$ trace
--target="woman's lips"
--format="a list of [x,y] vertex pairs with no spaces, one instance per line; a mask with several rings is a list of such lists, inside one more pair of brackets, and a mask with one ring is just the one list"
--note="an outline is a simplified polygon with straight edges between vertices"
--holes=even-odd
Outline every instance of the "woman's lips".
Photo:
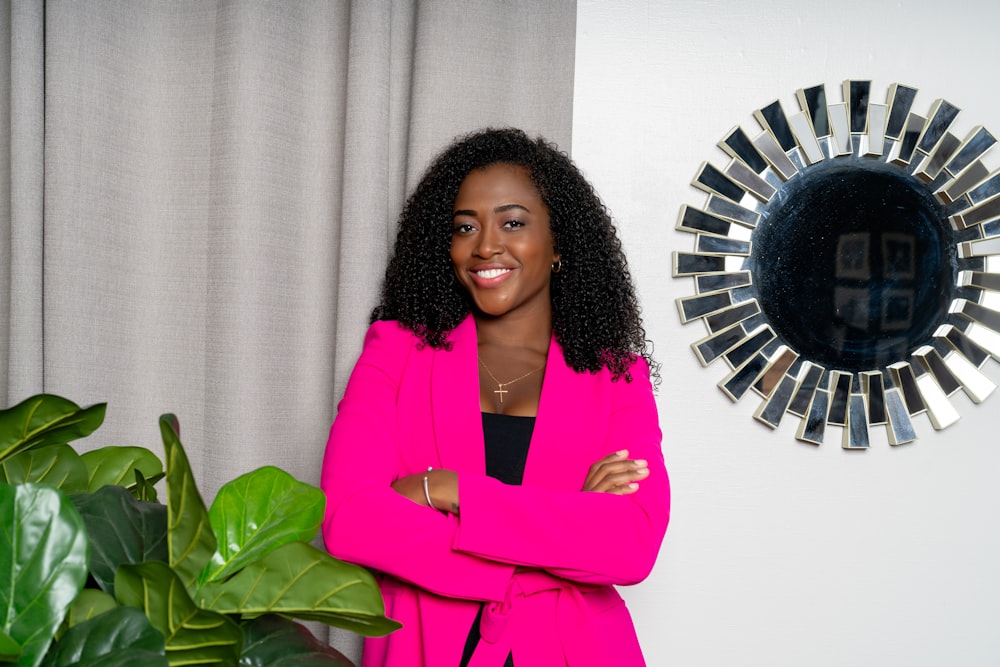
[[505,281],[512,273],[513,269],[506,267],[490,267],[492,268],[474,269],[469,272],[473,281],[477,286],[484,287],[493,287]]

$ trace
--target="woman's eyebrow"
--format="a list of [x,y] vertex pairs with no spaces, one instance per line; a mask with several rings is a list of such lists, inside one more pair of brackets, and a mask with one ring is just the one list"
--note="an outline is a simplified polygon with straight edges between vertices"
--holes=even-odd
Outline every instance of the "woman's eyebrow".
[[[525,206],[518,204],[504,204],[493,209],[494,213],[500,213],[505,211],[518,209],[530,213],[530,210]],[[457,210],[453,212],[453,217],[465,215],[466,216],[475,216],[477,211],[466,209],[461,210]]]

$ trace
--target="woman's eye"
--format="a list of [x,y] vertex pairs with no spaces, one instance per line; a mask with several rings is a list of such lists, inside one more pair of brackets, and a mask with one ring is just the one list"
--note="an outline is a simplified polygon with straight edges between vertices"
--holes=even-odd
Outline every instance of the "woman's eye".
[[474,230],[473,225],[466,223],[456,223],[453,228],[453,234],[461,234],[468,233]]
[[513,219],[504,223],[504,226],[510,228],[519,228],[524,226],[524,224],[521,220]]

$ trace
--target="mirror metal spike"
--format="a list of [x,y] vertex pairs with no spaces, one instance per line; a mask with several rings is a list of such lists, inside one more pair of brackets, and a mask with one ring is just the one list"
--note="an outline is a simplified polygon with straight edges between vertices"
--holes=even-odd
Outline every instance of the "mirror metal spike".
[[869,118],[868,119],[868,146],[866,152],[866,156],[877,157],[881,157],[885,150],[885,127],[888,111],[888,106],[881,104],[870,104],[868,107]]
[[[871,428],[884,426],[890,446],[912,442],[917,438],[914,417],[925,413],[935,429],[945,428],[959,418],[951,399],[960,389],[975,403],[983,402],[996,388],[983,366],[1000,360],[1000,289],[1000,169],[992,173],[985,158],[998,139],[982,126],[976,126],[960,139],[950,131],[961,110],[946,100],[937,98],[924,116],[914,110],[917,88],[893,83],[882,101],[873,96],[870,81],[848,80],[839,85],[842,101],[828,100],[823,83],[794,92],[800,111],[788,116],[777,99],[752,113],[763,131],[754,136],[734,126],[716,145],[729,160],[722,169],[706,161],[699,167],[691,185],[708,194],[704,206],[682,205],[674,229],[694,236],[693,252],[673,251],[673,276],[694,281],[695,294],[675,300],[682,324],[702,319],[708,334],[690,346],[705,367],[722,358],[730,369],[717,385],[734,403],[752,391],[761,398],[753,419],[775,430],[787,412],[800,420],[795,438],[822,445],[828,426],[840,426],[843,448],[864,450],[871,446]],[[835,305],[841,325],[863,333],[872,312],[882,352],[858,362],[845,354],[855,343],[836,348],[832,358],[798,349],[783,317],[776,320],[766,278],[780,274],[787,281],[804,280],[797,272],[762,272],[760,260],[783,235],[769,230],[794,230],[793,226],[774,227],[784,204],[825,169],[839,169],[843,164],[849,174],[891,174],[931,201],[941,225],[944,261],[950,262],[949,292],[937,317],[914,329],[925,308],[915,298],[927,252],[897,228],[875,226],[832,231],[838,259]],[[812,337],[844,335],[815,330]]]
[[899,389],[909,414],[915,416],[926,411],[926,406],[916,384],[916,377],[910,364],[906,362],[897,362],[888,366],[889,373],[895,387]]
[[814,393],[808,408],[808,413],[806,418],[802,420],[796,434],[798,440],[818,445],[822,444],[824,439],[829,403],[829,391],[821,388]]
[[768,326],[763,326],[750,334],[747,339],[725,354],[725,359],[732,367],[736,368],[740,366],[750,358],[758,354],[768,346],[776,337],[775,332]]
[[968,135],[955,155],[945,168],[950,175],[956,176],[984,155],[996,142],[996,138],[983,126],[977,126]]
[[727,308],[732,305],[732,295],[727,291],[703,294],[697,296],[680,298],[677,302],[682,323],[686,323],[690,321]]
[[972,204],[975,205],[993,197],[1000,193],[1000,173],[994,173],[988,178],[976,185],[967,192],[967,197]]
[[933,427],[937,430],[941,430],[955,423],[959,418],[959,414],[948,399],[945,393],[930,374],[924,374],[916,379],[916,383],[927,409],[926,411]]
[[769,132],[775,139],[783,152],[787,153],[793,149],[796,145],[787,121],[787,117],[784,112],[780,101],[776,100],[768,105],[754,112],[754,116],[758,121],[762,128]]
[[696,208],[685,205],[681,210],[676,229],[694,233],[706,233],[721,236],[728,236],[731,228],[732,222]]
[[733,348],[746,338],[746,331],[738,324],[710,335],[692,345],[698,358],[703,366],[707,366]]
[[980,161],[976,161],[960,174],[944,189],[938,191],[934,194],[942,203],[949,204],[964,198],[969,204],[973,203],[966,195],[989,175],[988,169]]
[[752,210],[743,207],[738,204],[723,198],[711,194],[706,205],[706,211],[717,216],[722,217],[749,228],[755,227],[759,223],[760,214]]
[[764,398],[770,396],[785,376],[787,372],[798,358],[798,354],[785,346],[781,346],[771,359],[768,365],[753,385],[753,389]]
[[744,191],[739,185],[731,180],[721,171],[713,165],[706,162],[702,166],[692,183],[696,187],[705,191],[710,194],[715,193],[738,204],[742,198]]
[[[945,165],[952,157],[958,149],[960,143],[959,139],[950,133],[946,133],[939,143],[934,153],[922,162],[914,175],[926,183],[931,191],[936,191],[943,183],[939,184],[935,181],[944,169]],[[943,177],[948,177],[947,171]]]
[[945,364],[939,353],[932,346],[924,345],[912,354],[921,364],[935,379],[946,396],[950,397],[961,388],[961,384]]
[[767,162],[752,141],[741,128],[736,127],[721,141],[717,144],[721,149],[732,157],[740,160],[757,174],[762,173],[767,167]]
[[993,359],[1000,362],[1000,333],[982,325],[973,322],[965,331],[966,336],[977,345],[988,352]]
[[871,81],[848,80],[843,82],[842,91],[844,100],[848,103],[850,112],[850,132],[856,134],[865,133]]
[[905,126],[899,141],[896,145],[891,161],[895,164],[902,166],[908,165],[913,157],[919,137],[923,131],[927,119],[912,112],[907,118]]
[[796,381],[785,374],[781,379],[778,385],[771,393],[766,400],[761,403],[753,416],[757,420],[775,430],[780,424],[782,417],[786,411],[795,389]]
[[886,130],[886,136],[893,140],[899,140],[905,128],[907,118],[917,93],[917,89],[893,82],[889,89],[887,97],[890,110]]
[[960,330],[952,324],[942,325],[935,334],[936,338],[944,339],[949,346],[968,360],[978,368],[982,368],[990,357],[990,353],[982,347],[973,341]]
[[888,418],[887,434],[890,445],[906,444],[915,440],[917,436],[908,412],[905,407],[899,391],[893,388],[885,392],[886,413]]
[[870,445],[870,441],[864,396],[860,394],[851,394],[849,398],[847,422],[842,435],[842,447],[846,449],[867,449]]
[[806,418],[813,395],[819,386],[825,372],[823,367],[807,361],[800,370],[800,381],[788,408],[789,412],[801,418]]
[[842,156],[851,154],[853,150],[853,142],[850,130],[849,112],[846,104],[837,104],[829,106],[829,117],[836,150],[836,154]]
[[995,219],[1000,218],[1000,196],[994,196],[993,198],[985,200],[973,206],[972,208],[955,215],[951,217],[958,229],[965,229]]
[[945,100],[939,98],[932,106],[928,120],[917,142],[917,149],[926,155],[931,155],[957,116],[960,110]]
[[834,425],[841,426],[845,426],[847,421],[847,414],[852,385],[853,377],[851,373],[846,373],[839,371],[834,371],[832,375],[831,384],[831,397],[828,415],[828,423]]
[[830,128],[828,120],[826,94],[824,85],[817,85],[809,88],[796,90],[796,97],[802,110],[808,114],[811,124],[814,129],[816,136],[821,138],[829,136]]
[[743,397],[769,362],[765,355],[759,352],[741,366],[737,367],[718,384],[720,388],[733,402],[737,402]]
[[963,355],[957,352],[952,352],[943,358],[942,362],[959,382],[963,391],[975,403],[982,403],[996,388],[996,384],[980,371],[978,367]]
[[705,322],[711,332],[715,332],[727,328],[732,325],[746,320],[760,313],[760,308],[757,300],[744,301],[730,307],[725,308],[705,317]]
[[813,129],[805,112],[801,112],[789,118],[789,125],[807,161],[810,165],[820,162],[824,159],[824,154],[814,133]]
[[782,179],[786,181],[793,177],[798,171],[798,169],[786,153],[782,149],[773,135],[768,132],[764,132],[754,140],[754,144],[762,154],[774,168],[776,173],[780,175]]
[[761,201],[766,202],[775,194],[776,190],[772,185],[757,175],[758,174],[740,161],[735,160],[730,163],[725,172],[727,176],[739,185],[747,192]]
[[870,426],[885,425],[887,419],[884,395],[884,385],[882,372],[877,371],[865,371],[860,374],[863,395],[867,396],[868,400],[868,422]]
[[749,271],[738,271],[738,272],[715,274],[700,275],[695,278],[698,293],[702,293],[733,289],[750,286],[752,279]]
[[696,251],[703,253],[715,253],[745,256],[750,254],[750,242],[729,238],[723,238],[712,235],[699,235],[696,244]]

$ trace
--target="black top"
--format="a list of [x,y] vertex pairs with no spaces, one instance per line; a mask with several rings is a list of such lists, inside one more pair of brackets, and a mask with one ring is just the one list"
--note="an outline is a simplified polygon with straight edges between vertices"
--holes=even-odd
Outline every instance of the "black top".
[[[506,484],[520,485],[522,480],[532,433],[536,417],[511,416],[483,412],[482,417],[485,447],[486,474]],[[483,606],[474,621],[467,638],[460,667],[466,667],[481,637],[479,626]],[[513,667],[512,655],[508,655],[504,667]]]
[[486,474],[506,484],[513,485],[521,484],[528,451],[536,417],[511,416],[483,412],[482,416],[485,445]]

